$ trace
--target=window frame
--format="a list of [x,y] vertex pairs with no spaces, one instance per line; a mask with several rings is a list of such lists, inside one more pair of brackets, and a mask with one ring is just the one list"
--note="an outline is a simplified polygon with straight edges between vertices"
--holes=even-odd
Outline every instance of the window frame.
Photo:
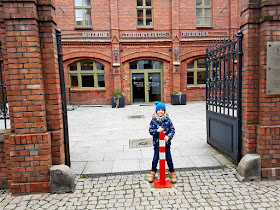
[[[209,26],[207,27],[211,26],[210,27],[213,25],[213,21],[212,6],[212,0],[210,0],[210,6],[205,6],[204,4],[205,0],[202,0],[202,5],[200,6],[196,6],[196,12],[198,8],[199,9],[202,9],[202,24],[200,25],[197,24],[197,11],[196,14],[196,26],[198,27]],[[211,23],[209,25],[205,24],[205,9],[211,9]],[[196,1],[197,3],[197,0]]]
[[[151,6],[146,6],[146,0],[142,0],[142,2],[143,6],[137,6],[137,0],[136,1],[136,22],[137,28],[153,28],[154,26],[153,9],[153,0],[151,0]],[[152,23],[151,25],[146,25],[146,11],[147,9],[151,9]],[[138,25],[138,10],[143,10],[143,25]]]
[[[92,28],[92,7],[91,5],[92,1],[90,0],[90,6],[85,6],[84,4],[85,0],[82,0],[82,6],[76,6],[75,3],[76,0],[74,0],[74,12],[75,24],[75,28]],[[77,25],[76,16],[76,9],[82,9],[83,19],[83,25]],[[91,19],[91,25],[85,25],[86,20],[85,17],[85,9],[90,9]]]
[[[163,62],[161,61],[156,60],[144,59],[140,59],[142,60],[137,60],[130,62],[129,63],[129,69],[132,70],[157,70],[161,69],[159,70],[163,69]],[[147,61],[146,60],[148,61],[152,61],[153,65],[152,63],[153,67],[149,69],[142,68],[138,67],[140,66],[139,62],[142,61]],[[135,69],[131,69],[130,67],[130,63],[134,63],[132,62],[137,62],[137,68]],[[156,62],[159,62],[162,66],[162,68],[156,68]]]
[[[205,68],[197,68],[197,66],[198,60],[203,58],[206,59],[205,57],[200,57],[202,58],[199,58],[189,61],[187,64],[193,61],[194,63],[194,67],[189,69],[187,67],[187,73],[190,72],[194,72],[194,83],[192,84],[188,84],[187,82],[187,86],[202,86],[202,87],[206,85],[207,84],[197,84],[197,72],[206,72],[206,67],[205,65]],[[206,65],[206,61],[205,64]]]
[[[194,61],[194,67],[189,69],[187,67],[187,73],[190,72],[194,72],[194,84],[188,84],[187,82],[187,87],[206,87],[206,83],[204,84],[197,84],[197,72],[206,72],[206,57],[199,57],[201,58],[197,58],[192,60],[187,63],[187,64],[193,61]],[[201,59],[204,58],[205,60],[205,68],[197,68],[197,63],[199,59]],[[219,77],[220,73],[220,64],[216,64],[219,66],[213,68],[217,68],[217,77]],[[209,69],[210,73],[210,77],[212,77],[212,74],[213,64],[212,62]],[[206,76],[207,78],[207,75]]]
[[[104,89],[106,88],[105,69],[105,65],[102,64],[102,63],[92,60],[87,59],[83,59],[83,60],[76,61],[72,63],[69,65],[68,66],[69,84],[70,88],[79,89]],[[82,76],[85,75],[92,75],[94,78],[94,87],[83,87],[82,84]],[[81,70],[81,61],[92,61],[93,63],[93,70]],[[104,75],[104,80],[105,86],[103,87],[98,87],[98,75]],[[71,80],[71,75],[77,75],[78,87],[72,87]],[[76,71],[72,71],[70,70],[70,66],[75,63],[77,63],[77,69]],[[96,63],[100,63],[103,67],[104,65],[104,70],[97,70],[97,66]]]

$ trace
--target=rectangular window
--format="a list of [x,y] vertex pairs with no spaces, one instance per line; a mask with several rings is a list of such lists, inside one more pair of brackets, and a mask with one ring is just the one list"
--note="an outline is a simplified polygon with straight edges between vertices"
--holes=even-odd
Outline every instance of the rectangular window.
[[91,8],[91,4],[90,0],[75,0],[75,23],[76,27],[91,27],[92,25]]
[[206,84],[206,71],[198,71],[197,74],[197,84]]
[[187,84],[194,84],[194,72],[187,72]]
[[98,75],[98,87],[105,87],[105,79],[104,75]]
[[139,69],[153,69],[153,61],[151,60],[140,60],[139,63]]
[[94,87],[94,76],[92,75],[82,75],[82,87]]
[[152,27],[153,25],[153,13],[152,0],[137,0],[137,4],[136,8],[137,12],[137,26],[140,27]]
[[84,71],[89,71],[93,70],[93,61],[88,60],[85,60],[81,61],[81,70]]
[[78,87],[78,76],[76,75],[71,75],[70,79],[71,77],[71,87]]
[[211,26],[212,24],[212,0],[196,0],[196,25],[199,26]]

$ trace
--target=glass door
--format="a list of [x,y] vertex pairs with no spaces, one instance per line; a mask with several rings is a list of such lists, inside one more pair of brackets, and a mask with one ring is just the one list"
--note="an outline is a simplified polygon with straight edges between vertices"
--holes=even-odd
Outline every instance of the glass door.
[[153,103],[156,101],[162,101],[163,99],[162,71],[163,67],[163,63],[159,61],[149,60],[141,60],[137,61],[129,62],[130,69],[130,73],[131,103],[134,104],[140,103],[144,104]]
[[145,103],[145,80],[144,73],[132,73],[132,99],[133,103]]
[[161,73],[148,73],[148,96],[149,102],[161,101]]

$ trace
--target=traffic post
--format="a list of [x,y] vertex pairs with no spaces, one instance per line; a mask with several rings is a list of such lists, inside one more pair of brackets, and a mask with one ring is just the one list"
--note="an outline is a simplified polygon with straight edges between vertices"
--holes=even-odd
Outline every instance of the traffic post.
[[160,132],[159,135],[159,180],[154,180],[154,184],[155,188],[170,188],[172,187],[170,182],[169,180],[165,180],[165,161],[166,157],[165,144],[165,139],[164,141],[165,134],[164,132]]

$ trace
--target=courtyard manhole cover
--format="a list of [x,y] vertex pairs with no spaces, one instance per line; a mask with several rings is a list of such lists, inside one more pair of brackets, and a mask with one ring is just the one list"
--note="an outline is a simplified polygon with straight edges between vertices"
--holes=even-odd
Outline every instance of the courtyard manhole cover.
[[129,140],[129,147],[130,149],[135,148],[148,147],[152,147],[153,145],[153,140],[150,138],[146,138],[148,139],[143,139]]
[[130,115],[129,114],[128,119],[130,119],[143,118],[145,118],[144,115]]

